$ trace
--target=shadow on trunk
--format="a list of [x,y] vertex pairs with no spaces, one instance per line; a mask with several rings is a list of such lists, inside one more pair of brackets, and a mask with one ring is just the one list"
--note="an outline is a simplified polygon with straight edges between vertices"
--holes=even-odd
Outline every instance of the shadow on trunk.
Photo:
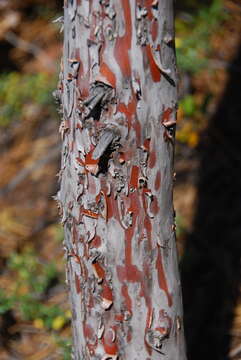
[[241,46],[237,55],[230,67],[229,73],[230,77],[225,91],[216,112],[212,118],[210,124],[203,137],[199,148],[200,162],[198,190],[198,201],[195,220],[192,233],[187,240],[185,251],[181,266],[183,287],[186,336],[189,360],[220,360],[227,359],[230,345],[232,320],[234,309],[239,294],[240,276],[241,236]]

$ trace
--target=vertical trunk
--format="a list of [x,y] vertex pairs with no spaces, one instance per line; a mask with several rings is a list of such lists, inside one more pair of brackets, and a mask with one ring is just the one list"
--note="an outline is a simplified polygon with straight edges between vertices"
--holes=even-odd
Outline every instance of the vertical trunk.
[[65,244],[67,256],[67,274],[73,315],[74,359],[126,359],[151,360],[163,358],[171,360],[185,359],[181,295],[176,252],[174,214],[172,200],[174,139],[177,103],[177,95],[173,21],[173,5],[171,0],[68,0],[64,7],[64,57],[58,92],[62,101],[63,120],[60,129],[63,140],[61,179],[61,189],[57,197],[62,213],[62,220],[65,230]]

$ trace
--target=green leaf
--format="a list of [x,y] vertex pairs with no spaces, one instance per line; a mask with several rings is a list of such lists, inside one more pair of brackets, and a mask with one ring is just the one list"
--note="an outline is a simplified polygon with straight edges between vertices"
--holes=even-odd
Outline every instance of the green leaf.
[[192,95],[188,95],[183,99],[181,100],[180,105],[180,106],[183,110],[185,115],[187,116],[191,116],[195,113],[196,107],[195,103],[194,98]]

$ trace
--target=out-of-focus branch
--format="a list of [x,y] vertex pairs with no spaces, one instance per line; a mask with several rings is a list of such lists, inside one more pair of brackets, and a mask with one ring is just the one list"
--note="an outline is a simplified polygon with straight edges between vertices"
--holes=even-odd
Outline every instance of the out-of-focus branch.
[[46,66],[51,70],[55,70],[55,64],[49,56],[39,47],[35,44],[29,42],[17,36],[14,32],[10,31],[7,31],[3,36],[3,38],[15,47],[20,49],[31,54],[37,58],[39,58],[45,66]]
[[238,345],[238,346],[231,350],[229,354],[229,358],[232,359],[241,353],[241,344]]
[[60,155],[60,151],[61,147],[59,144],[56,146],[41,158],[38,160],[33,164],[20,170],[18,174],[5,186],[0,189],[0,197],[1,197],[12,191],[21,183],[34,171],[44,166],[48,163],[52,161],[57,159]]

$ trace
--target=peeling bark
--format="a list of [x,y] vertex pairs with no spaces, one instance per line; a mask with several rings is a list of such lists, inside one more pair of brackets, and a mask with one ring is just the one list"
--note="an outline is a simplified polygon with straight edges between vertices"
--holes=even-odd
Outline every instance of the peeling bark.
[[185,359],[181,294],[175,242],[175,223],[172,199],[173,175],[173,159],[177,101],[177,80],[175,62],[173,19],[173,5],[171,0],[154,1],[144,0],[66,0],[64,7],[64,57],[56,97],[60,101],[63,118],[60,128],[63,144],[61,170],[59,174],[61,186],[57,199],[65,231],[65,244],[67,264],[67,281],[69,286],[73,317],[74,359],[112,359],[153,360],[163,358],[171,360]]

